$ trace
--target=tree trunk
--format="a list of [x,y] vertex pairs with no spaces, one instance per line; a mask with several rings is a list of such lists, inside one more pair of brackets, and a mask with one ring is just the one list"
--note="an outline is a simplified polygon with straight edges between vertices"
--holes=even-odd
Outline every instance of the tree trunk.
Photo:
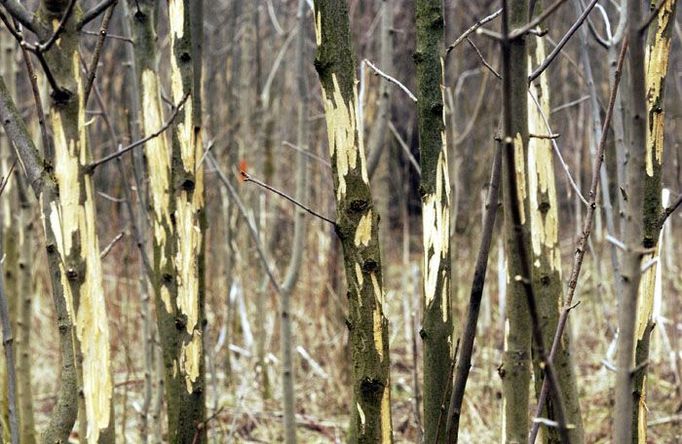
[[[56,236],[56,247],[60,253],[61,284],[68,314],[74,321],[75,339],[79,345],[76,362],[78,390],[83,393],[79,398],[79,413],[81,417],[81,432],[88,443],[113,442],[113,388],[110,365],[109,330],[102,284],[102,270],[96,224],[93,177],[86,168],[91,159],[85,122],[85,107],[79,57],[79,34],[76,28],[81,14],[77,6],[67,20],[59,39],[45,55],[60,91],[53,91],[49,117],[52,128],[52,145],[54,152],[54,174],[58,188],[59,202],[52,203],[46,222]],[[63,16],[67,9],[66,3],[52,0],[44,0],[38,16],[46,25]]]
[[[563,283],[561,269],[561,254],[559,242],[559,228],[558,205],[554,172],[552,142],[549,138],[530,137],[528,143],[528,202],[530,215],[532,276],[532,284],[535,288],[540,325],[544,339],[544,344],[552,344],[563,305]],[[566,331],[556,353],[554,360],[566,408],[568,422],[575,427],[570,430],[571,443],[584,443],[584,433],[578,396],[578,389],[570,347],[570,331]],[[548,75],[544,73],[532,83],[529,92],[532,96],[528,104],[528,133],[537,136],[548,135],[549,130],[545,120],[550,117],[550,90]],[[544,39],[537,37],[529,37],[529,72],[546,58]],[[544,379],[544,370],[541,365],[541,356],[534,355],[535,392],[539,395]],[[557,428],[543,427],[544,442],[561,443]],[[553,397],[549,395],[542,416],[556,421]]]
[[615,392],[614,433],[614,441],[620,443],[632,442],[633,436],[633,372],[635,364],[635,341],[638,291],[641,275],[641,267],[643,232],[642,216],[644,196],[644,183],[639,179],[645,175],[647,108],[645,94],[645,63],[643,37],[640,28],[643,19],[642,4],[636,0],[628,0],[628,59],[630,78],[629,88],[625,94],[631,106],[631,119],[626,148],[627,149],[626,180],[620,184],[625,198],[623,240],[627,248],[623,255],[622,279],[623,283],[619,304],[619,323],[617,373]]
[[424,342],[424,379],[423,388],[424,410],[424,440],[429,443],[437,441],[437,436],[444,436],[446,423],[444,402],[449,401],[450,382],[449,377],[453,363],[452,348],[453,323],[451,309],[450,235],[450,189],[443,107],[442,82],[444,21],[441,0],[418,0],[416,4],[417,47],[415,55],[418,95],[418,116],[421,174],[420,192],[422,201],[424,268],[423,287],[423,302],[424,312],[423,325],[420,334]]
[[[514,175],[516,183],[516,196],[508,186],[503,186],[503,199],[506,252],[507,278],[508,287],[506,305],[506,315],[503,363],[499,370],[503,385],[503,430],[504,442],[526,442],[529,428],[528,415],[529,395],[531,371],[531,320],[529,314],[524,284],[517,276],[523,276],[523,267],[521,253],[515,239],[516,226],[511,216],[513,211],[518,212],[525,242],[527,240],[530,226],[527,192],[527,176],[526,172],[528,136],[528,94],[527,89],[528,61],[526,37],[511,40],[509,49],[510,67],[510,100],[514,110],[509,117],[511,128],[506,129],[504,137],[510,137],[511,141],[506,141],[507,149],[514,149],[515,168],[511,171],[507,162],[503,163],[503,184],[509,184],[512,179],[509,175]],[[528,21],[528,0],[511,0],[509,7],[509,28],[514,29],[523,25]]]
[[336,231],[342,243],[349,301],[349,317],[347,323],[350,333],[353,368],[352,375],[353,399],[349,443],[392,443],[392,427],[391,423],[388,330],[388,322],[383,313],[384,293],[378,226],[378,215],[373,205],[367,172],[364,149],[356,118],[357,95],[348,11],[346,0],[317,0],[315,4],[315,21],[317,52],[315,63],[322,87],[337,208],[336,215]]
[[[663,208],[661,202],[661,182],[664,142],[665,116],[663,107],[665,80],[667,74],[676,4],[677,0],[664,0],[663,5],[649,27],[645,53],[646,99],[648,122],[646,133],[646,142],[643,207],[643,247],[655,249],[653,252],[644,254],[642,258],[642,266],[659,257],[658,243],[661,229],[660,219]],[[634,381],[633,430],[633,443],[646,444],[647,420],[646,393],[647,367],[644,363],[649,359],[649,350],[651,335],[655,322],[652,318],[656,280],[657,261],[643,272],[639,288],[639,298],[637,308],[635,373],[633,377]]]

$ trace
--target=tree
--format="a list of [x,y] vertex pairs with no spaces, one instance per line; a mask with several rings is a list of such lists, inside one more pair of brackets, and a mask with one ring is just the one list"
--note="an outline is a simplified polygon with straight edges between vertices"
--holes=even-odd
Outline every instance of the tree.
[[614,436],[615,442],[630,442],[633,438],[632,410],[633,406],[633,382],[632,373],[635,369],[635,340],[639,285],[641,277],[641,267],[643,236],[644,183],[639,178],[645,174],[646,162],[646,135],[647,113],[645,91],[645,62],[643,36],[640,30],[643,17],[641,2],[628,0],[628,14],[627,29],[630,84],[626,93],[631,109],[631,119],[626,148],[626,180],[621,186],[625,197],[623,239],[627,250],[623,253],[622,286],[618,309],[618,323],[619,327],[618,344],[617,376],[615,391]]
[[[513,156],[514,163],[503,162],[503,198],[508,294],[506,306],[505,337],[503,362],[499,370],[503,385],[504,413],[504,430],[505,442],[523,442],[527,439],[528,423],[529,388],[531,373],[531,322],[524,283],[518,276],[524,277],[524,259],[519,248],[528,248],[528,235],[530,231],[527,178],[528,114],[528,94],[527,90],[528,56],[526,37],[510,40],[508,49],[510,63],[509,80],[509,99],[513,112],[504,120],[510,124],[503,134],[505,151],[513,149],[513,153],[506,153],[506,157]],[[528,20],[528,0],[512,0],[504,14],[508,14],[509,28],[513,29],[524,25]],[[522,239],[523,247],[518,244],[517,237]],[[515,181],[515,189],[507,185]]]
[[378,226],[379,216],[373,206],[362,139],[357,123],[355,75],[347,4],[345,0],[316,0],[315,5],[315,26],[317,49],[315,65],[322,86],[337,209],[336,230],[342,245],[348,290],[349,308],[347,325],[349,329],[353,364],[352,376],[353,398],[349,442],[367,443],[392,442],[388,333],[388,323],[383,313],[384,293]]
[[[7,90],[3,91],[3,110],[6,114],[5,129],[17,148],[24,167],[33,179],[29,181],[38,195],[42,192],[49,260],[53,282],[53,296],[57,310],[62,358],[62,385],[58,403],[44,437],[49,442],[66,441],[79,409],[81,416],[81,434],[90,442],[113,442],[113,386],[111,378],[108,325],[102,285],[102,272],[96,225],[92,173],[85,119],[84,81],[81,77],[78,47],[81,18],[89,17],[73,3],[44,0],[34,15],[18,3],[5,4],[12,16],[27,29],[37,35],[41,43],[30,48],[38,57],[52,88],[50,114],[53,138],[45,143],[47,163],[41,158],[16,114]],[[56,29],[49,26],[52,21],[58,22]],[[23,39],[15,30],[15,37]]]
[[[191,442],[195,439],[205,440],[205,406],[203,333],[204,311],[204,198],[203,169],[200,163],[203,152],[201,133],[201,93],[199,83],[201,76],[201,55],[197,48],[201,41],[201,3],[171,0],[168,5],[171,41],[171,93],[176,106],[183,106],[175,119],[170,144],[164,133],[146,143],[145,150],[149,183],[151,221],[153,236],[153,268],[151,278],[155,296],[158,327],[163,357],[165,399],[168,413],[168,429],[171,442]],[[135,44],[135,63],[140,94],[142,130],[147,137],[164,126],[160,92],[161,84],[157,66],[155,10],[158,6],[156,1],[136,1],[129,5]]]
[[443,78],[442,61],[444,25],[442,2],[438,0],[421,0],[416,3],[417,39],[417,48],[414,56],[417,70],[419,139],[420,151],[421,177],[420,191],[422,202],[424,267],[423,292],[424,319],[420,334],[424,342],[424,442],[436,442],[439,435],[443,437],[445,430],[445,421],[442,404],[449,399],[453,341],[453,325],[451,309],[450,232],[450,188],[442,88]]
[[647,368],[651,336],[654,326],[652,317],[656,284],[657,260],[660,256],[658,242],[664,220],[661,200],[665,121],[664,100],[665,83],[670,56],[671,38],[677,0],[666,0],[660,6],[648,27],[648,35],[645,48],[645,78],[647,119],[646,134],[645,173],[642,178],[644,184],[643,207],[643,234],[642,247],[653,251],[643,254],[641,266],[644,270],[639,287],[637,309],[635,359],[634,386],[634,401],[632,417],[633,437],[632,442],[642,444],[647,442],[647,413],[646,400]]
[[[548,119],[550,114],[550,94],[549,77],[545,72],[530,85],[528,105],[528,122],[529,138],[527,147],[528,191],[526,202],[529,208],[532,270],[532,283],[537,300],[539,320],[545,344],[552,344],[563,303],[563,288],[561,254],[559,242],[560,225],[551,136]],[[572,443],[584,443],[584,433],[578,396],[578,388],[571,351],[571,336],[567,331],[558,347],[554,361],[567,412],[569,423],[573,426],[570,433]],[[544,38],[529,37],[529,74],[546,59]],[[536,395],[540,395],[544,374],[541,358],[536,349],[533,357]],[[550,395],[543,411],[543,417],[556,420],[554,400]],[[546,442],[561,442],[558,430],[552,427],[544,427]]]

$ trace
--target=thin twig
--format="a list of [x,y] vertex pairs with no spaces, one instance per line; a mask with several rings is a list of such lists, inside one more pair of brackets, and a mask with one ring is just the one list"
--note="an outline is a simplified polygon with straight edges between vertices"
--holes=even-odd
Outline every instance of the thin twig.
[[101,52],[107,36],[110,20],[113,14],[115,7],[117,4],[117,0],[114,0],[109,8],[104,15],[100,28],[98,40],[97,40],[93,55],[86,77],[86,83],[83,94],[83,101],[84,105],[87,105],[89,97],[96,74],[97,68],[101,54]]
[[39,50],[39,45],[34,45],[26,41],[21,30],[16,23],[12,24],[2,11],[0,9],[0,19],[5,25],[8,30],[17,41],[23,52],[24,51],[29,51],[35,54],[46,76],[48,82],[56,95],[61,96],[69,96],[70,92],[60,87],[57,83],[52,73],[50,68],[45,59],[42,50]]
[[[588,242],[592,229],[594,214],[597,207],[596,202],[600,180],[600,172],[604,157],[604,153],[613,114],[615,102],[621,77],[627,46],[627,38],[625,38],[621,48],[615,73],[614,83],[610,94],[609,103],[603,125],[602,134],[593,167],[593,173],[589,195],[590,199],[583,225],[583,233],[579,239],[575,253],[564,306],[559,318],[551,349],[548,358],[548,362],[552,362],[555,356],[564,331],[566,326],[577,284]],[[549,389],[549,384],[546,378],[543,382],[540,394],[538,398],[538,404],[534,416],[539,417],[546,401]],[[534,422],[529,439],[529,443],[534,444],[540,426]]]
[[493,75],[499,79],[501,79],[501,77],[499,73],[487,62],[483,55],[478,48],[469,37],[465,37],[467,41],[474,50],[478,56],[482,63]]
[[591,98],[587,95],[575,100],[565,103],[554,108],[550,111],[550,115],[560,111],[571,107],[581,103]]
[[556,11],[566,0],[557,0],[556,2],[549,6],[540,14],[538,16],[522,27],[517,29],[510,32],[508,36],[509,40],[514,40],[521,37],[541,23]]
[[388,125],[389,129],[396,139],[401,147],[403,151],[406,155],[410,163],[413,167],[419,176],[421,176],[421,168],[419,164],[411,152],[409,147],[400,135],[394,125],[389,120]]
[[[123,36],[115,34],[107,33],[106,38],[109,39],[113,39],[118,40],[134,45],[134,41],[130,38]],[[83,30],[79,32],[84,35],[93,36],[98,36],[101,34],[98,32],[86,30]]]
[[77,25],[77,30],[80,30],[88,23],[96,18],[110,6],[118,0],[104,0],[92,8],[84,13],[82,18]]
[[287,194],[255,178],[245,171],[244,170],[240,170],[241,177],[243,178],[245,182],[251,182],[280,196],[284,198],[300,208],[304,210],[310,214],[323,220],[335,226],[336,224],[334,221],[318,213],[295,199]]
[[124,232],[120,232],[102,251],[100,254],[100,259],[103,259],[108,255],[115,245],[117,243],[123,238],[125,234]]
[[57,40],[65,28],[65,25],[68,20],[73,12],[76,0],[70,0],[70,1],[57,27],[47,41],[43,43],[36,45],[36,51],[42,53],[48,51]]
[[[572,187],[580,199],[586,206],[589,205],[588,201],[583,195],[579,187],[573,177],[568,166],[563,158],[556,142],[555,137],[549,137],[555,152],[565,172]],[[535,95],[531,93],[529,94],[537,108],[538,111],[542,118],[546,128],[549,134],[554,134],[551,128],[547,117],[541,107]]]
[[11,16],[23,26],[29,30],[34,33],[38,33],[38,29],[35,28],[36,24],[34,21],[34,14],[24,7],[19,1],[15,0],[1,0],[0,2],[5,8]]
[[16,166],[17,160],[16,158],[15,158],[7,174],[7,176],[3,177],[1,181],[0,182],[0,195],[1,197],[6,187],[10,180]]
[[395,84],[407,94],[413,102],[417,102],[416,96],[403,84],[399,81],[393,77],[383,72],[370,61],[368,59],[364,59],[363,62],[364,63],[375,71],[376,74],[390,82]]
[[561,51],[566,44],[575,33],[582,25],[587,17],[599,0],[593,0],[585,9],[577,20],[564,35],[551,52],[540,65],[533,71],[529,77],[529,82],[531,82],[540,76],[549,66]]
[[85,173],[91,173],[100,165],[117,158],[155,138],[159,136],[169,128],[191,94],[188,92],[176,106],[171,116],[159,130],[127,146],[122,148],[117,151],[98,160],[92,162],[85,167]]
[[675,202],[663,210],[658,223],[659,227],[663,227],[665,222],[682,204],[682,194],[680,194]]
[[501,14],[502,10],[501,8],[493,13],[479,20],[458,37],[446,50],[446,59],[450,52],[454,49],[466,39],[467,39],[469,35],[473,33],[479,28],[485,24],[491,21]]
[[647,30],[647,29],[655,18],[656,18],[660,11],[662,7],[668,0],[659,0],[658,4],[653,8],[638,30],[642,33]]
[[461,409],[471,364],[478,320],[487,270],[491,242],[493,234],[497,212],[501,177],[501,144],[497,144],[491,173],[490,184],[487,197],[480,246],[477,255],[467,311],[467,316],[463,334],[462,352],[457,362],[455,378],[450,400],[446,425],[446,437],[448,442],[455,442],[458,434]]

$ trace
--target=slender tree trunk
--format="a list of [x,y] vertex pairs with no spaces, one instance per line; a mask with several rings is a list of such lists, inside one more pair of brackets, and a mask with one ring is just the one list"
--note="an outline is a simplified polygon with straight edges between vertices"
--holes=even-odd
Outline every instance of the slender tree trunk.
[[[57,442],[67,442],[78,413],[78,394],[77,373],[75,355],[76,349],[74,317],[65,297],[66,290],[63,284],[64,265],[58,247],[58,238],[48,218],[59,207],[58,186],[54,177],[47,168],[47,164],[38,151],[0,76],[0,118],[7,134],[12,141],[26,173],[28,182],[41,203],[41,207],[45,230],[48,265],[57,320],[61,361],[60,391],[47,427],[43,435],[43,442],[51,444]],[[51,144],[48,134],[43,133],[43,147]]]
[[[4,295],[10,295],[7,299],[9,319],[13,333],[17,336],[17,323],[19,292],[19,256],[18,243],[20,235],[16,219],[17,213],[17,200],[15,194],[15,179],[8,182],[1,197],[2,221],[2,232],[4,244],[2,267],[4,278]],[[4,31],[0,37],[0,70],[12,97],[16,97],[16,64],[14,59],[15,53],[15,39],[8,33]],[[10,434],[8,390],[6,377],[10,369],[6,361],[1,361],[0,366],[0,384],[3,388],[0,401],[1,407],[2,437],[5,442],[9,442],[11,438]],[[3,177],[9,172],[12,164],[12,150],[11,141],[2,133],[0,140],[0,167]],[[19,355],[20,339],[16,337],[13,344],[15,354]],[[21,406],[16,413],[17,419],[21,424]],[[20,403],[21,398],[17,392],[17,402]],[[17,372],[17,378],[21,378],[21,373]]]
[[451,308],[450,232],[450,189],[443,107],[442,82],[444,21],[441,0],[418,0],[416,4],[417,47],[415,57],[417,71],[419,140],[420,148],[422,213],[424,261],[423,267],[423,298],[424,315],[421,336],[424,342],[424,440],[429,443],[437,441],[437,436],[444,437],[446,424],[444,403],[449,400],[450,384],[449,377],[452,365],[453,327]]
[[[511,101],[514,107],[510,118],[511,126],[509,133],[504,136],[512,138],[511,144],[514,150],[515,170],[510,170],[507,163],[503,162],[503,184],[509,184],[509,175],[515,175],[517,191],[515,196],[509,188],[503,185],[503,204],[505,219],[505,230],[507,278],[508,287],[506,305],[506,315],[503,363],[499,370],[503,385],[503,430],[504,442],[526,442],[529,428],[528,413],[531,367],[531,321],[528,310],[523,282],[515,277],[523,276],[520,252],[514,238],[515,226],[511,216],[514,205],[519,213],[523,232],[527,238],[530,225],[527,192],[527,176],[526,172],[528,136],[528,96],[527,87],[528,65],[526,37],[513,40],[509,46],[511,65],[510,69]],[[510,0],[509,5],[509,28],[514,29],[528,22],[528,0]]]
[[356,114],[357,96],[348,10],[346,0],[316,0],[315,5],[315,21],[317,52],[315,63],[322,87],[337,208],[336,231],[342,243],[349,299],[349,315],[347,323],[350,333],[353,368],[352,375],[353,399],[349,443],[392,443],[390,396],[388,322],[383,313],[384,293],[378,226],[378,215],[373,205],[362,138],[358,131]]
[[[154,321],[152,317],[151,304],[152,299],[149,292],[150,282],[153,276],[148,257],[147,222],[148,195],[146,183],[144,179],[144,162],[142,150],[136,150],[133,154],[132,164],[137,196],[137,204],[134,208],[130,192],[125,192],[128,203],[129,214],[140,253],[141,262],[144,267],[139,272],[139,282],[144,354],[144,378],[143,399],[139,426],[142,443],[148,443],[150,435],[150,415],[154,386],[155,367],[154,362],[157,357],[154,341]],[[131,45],[126,45],[125,50],[129,64],[127,68],[125,80],[128,85],[127,97],[129,134],[132,141],[141,139],[143,109],[140,104],[142,98],[139,80],[135,47]],[[133,39],[132,24],[136,17],[131,15],[128,2],[124,1],[121,5],[122,29],[125,37]],[[119,157],[118,166],[122,176],[126,176],[123,166]],[[126,180],[124,187],[128,186]],[[146,29],[142,25],[141,30]]]
[[[535,288],[539,318],[545,344],[552,344],[563,302],[563,283],[561,269],[561,254],[559,242],[559,227],[558,204],[554,171],[552,143],[548,138],[529,137],[528,146],[528,201],[530,217],[531,242],[532,282]],[[578,388],[570,348],[571,340],[567,330],[557,350],[554,361],[566,408],[568,422],[574,426],[570,431],[571,443],[584,443],[584,433],[578,396]],[[532,83],[529,92],[532,96],[528,104],[528,127],[529,133],[537,136],[548,135],[549,130],[544,119],[550,119],[550,89],[548,75],[544,73]],[[537,37],[529,37],[529,69],[537,66],[546,58],[544,39]],[[541,356],[534,355],[535,392],[539,395],[543,382],[544,370],[541,365]],[[561,443],[557,428],[543,427],[545,442]],[[548,396],[543,416],[556,421],[553,396]]]
[[647,114],[645,76],[645,62],[643,38],[640,28],[643,19],[642,4],[636,0],[628,0],[628,20],[627,31],[629,48],[628,59],[630,78],[630,87],[626,94],[628,101],[632,106],[630,128],[626,147],[627,151],[626,180],[620,184],[625,198],[623,240],[627,248],[623,255],[623,267],[622,272],[623,292],[620,296],[619,307],[619,317],[618,356],[617,365],[618,371],[615,390],[614,441],[618,443],[627,443],[633,439],[633,373],[635,365],[635,341],[638,291],[641,275],[641,267],[643,232],[642,215],[645,189],[641,177],[645,176],[646,156],[646,132]]
[[[306,231],[305,212],[296,206],[295,213],[293,243],[291,249],[291,257],[282,286],[281,295],[281,309],[282,378],[284,409],[285,443],[290,444],[296,443],[295,403],[294,390],[294,378],[292,356],[293,343],[291,330],[290,297],[298,279],[303,257],[307,235]],[[308,150],[308,122],[307,118],[308,102],[308,86],[305,71],[305,43],[306,31],[305,20],[307,5],[305,0],[299,0],[297,15],[298,27],[298,33],[296,45],[296,65],[297,87],[299,102],[297,112],[297,146],[302,150],[297,157],[296,184],[296,199],[300,202],[306,202],[308,198],[308,160],[305,154]]]
[[[110,365],[109,332],[102,283],[102,270],[96,224],[93,178],[86,169],[91,157],[89,150],[87,128],[85,124],[85,107],[79,57],[79,35],[76,27],[81,14],[77,5],[66,21],[59,39],[45,55],[55,80],[61,91],[53,91],[49,116],[52,128],[52,144],[54,151],[54,173],[58,188],[59,201],[51,207],[47,221],[56,237],[56,246],[60,254],[61,284],[68,314],[74,321],[76,341],[79,345],[76,365],[79,390],[83,393],[79,398],[82,428],[89,443],[114,442],[112,404],[113,388]],[[44,0],[38,15],[48,29],[46,24],[59,19],[66,13],[67,3],[53,0]]]
[[[665,115],[663,107],[665,82],[670,54],[672,30],[674,23],[676,0],[664,0],[663,6],[648,28],[648,37],[645,50],[646,101],[648,117],[646,135],[646,142],[643,208],[643,247],[655,250],[642,256],[642,266],[659,257],[658,243],[661,229],[660,219],[663,208],[661,202],[661,181],[664,143]],[[646,397],[647,369],[646,362],[649,358],[649,350],[654,321],[652,317],[656,284],[657,262],[653,262],[643,273],[639,288],[639,298],[637,307],[636,340],[636,355],[634,379],[633,431],[633,443],[642,444],[647,443],[647,416]]]
[[19,200],[19,217],[17,223],[20,228],[19,285],[17,317],[17,369],[18,379],[17,393],[19,406],[20,428],[20,443],[25,444],[34,444],[36,440],[31,376],[32,372],[31,329],[33,323],[32,304],[34,293],[33,258],[35,245],[33,236],[34,230],[33,206],[27,193],[24,177],[16,177]]
[[[196,78],[201,76],[197,66],[202,62],[195,42],[201,39],[200,28],[193,27],[195,8],[202,7],[196,2],[170,0],[168,5],[171,42],[171,92],[173,102],[178,105],[186,95],[190,96],[175,121],[171,144],[163,134],[146,143],[153,238],[153,280],[158,326],[163,358],[165,397],[168,415],[168,438],[171,443],[204,442],[205,397],[203,347],[204,297],[203,264],[204,233],[203,214],[203,171],[198,163],[203,153],[200,128],[200,92],[197,88]],[[156,65],[156,52],[155,1],[133,1],[129,6],[134,13],[132,18],[139,83],[141,87],[142,125],[144,134],[149,134],[161,128],[164,122],[160,96],[160,80]]]

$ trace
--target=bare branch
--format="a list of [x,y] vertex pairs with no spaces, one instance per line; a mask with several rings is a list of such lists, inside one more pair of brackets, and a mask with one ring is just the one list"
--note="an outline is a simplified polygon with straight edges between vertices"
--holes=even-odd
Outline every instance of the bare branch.
[[555,12],[566,0],[557,0],[556,2],[549,6],[544,11],[535,18],[527,24],[520,28],[512,31],[508,36],[509,40],[514,40],[522,36],[541,23]]
[[450,52],[454,49],[466,39],[479,28],[483,25],[491,21],[501,14],[502,10],[501,8],[493,13],[479,20],[458,37],[446,50],[446,59]]
[[415,95],[403,84],[399,81],[393,77],[383,72],[370,61],[368,59],[364,59],[363,62],[364,63],[375,71],[376,74],[388,81],[395,84],[407,94],[412,101],[416,103],[417,99]]
[[99,36],[94,51],[91,63],[86,76],[86,83],[83,94],[83,101],[84,105],[87,105],[89,97],[96,74],[97,68],[101,54],[102,49],[108,32],[109,24],[115,8],[117,4],[117,0],[114,0],[110,8],[106,10],[102,22],[99,33]]
[[124,232],[120,232],[117,236],[115,236],[109,244],[104,248],[100,254],[100,258],[103,259],[107,256],[116,244],[117,243],[123,238],[125,234]]
[[469,37],[465,37],[467,41],[474,50],[478,56],[482,63],[493,75],[499,79],[501,79],[500,75],[486,60],[478,48]]
[[171,125],[190,95],[188,91],[175,108],[171,116],[159,130],[127,146],[122,148],[115,152],[91,163],[85,167],[85,172],[90,174],[100,165],[117,158],[157,137],[167,130]]
[[0,0],[0,1],[10,15],[16,20],[23,26],[27,29],[34,33],[38,31],[35,26],[35,15],[25,8],[19,1],[15,0]]
[[548,68],[551,63],[561,51],[565,45],[575,33],[582,25],[587,17],[599,0],[593,0],[585,9],[578,19],[565,34],[551,52],[545,59],[538,68],[535,69],[529,77],[529,82],[531,82],[541,75],[544,70]]
[[80,30],[86,25],[90,22],[96,18],[101,14],[108,8],[119,1],[117,0],[103,0],[92,8],[84,13],[82,18],[77,25],[77,29]]
[[321,219],[322,220],[335,226],[336,224],[334,221],[318,213],[295,199],[287,194],[255,178],[243,170],[240,170],[241,177],[243,178],[245,182],[251,182],[280,196],[284,198],[300,208],[304,210],[310,214]]
[[60,21],[57,27],[47,41],[43,43],[36,45],[36,51],[40,53],[48,51],[57,40],[62,32],[64,31],[65,25],[68,20],[73,12],[76,0],[70,0]]

